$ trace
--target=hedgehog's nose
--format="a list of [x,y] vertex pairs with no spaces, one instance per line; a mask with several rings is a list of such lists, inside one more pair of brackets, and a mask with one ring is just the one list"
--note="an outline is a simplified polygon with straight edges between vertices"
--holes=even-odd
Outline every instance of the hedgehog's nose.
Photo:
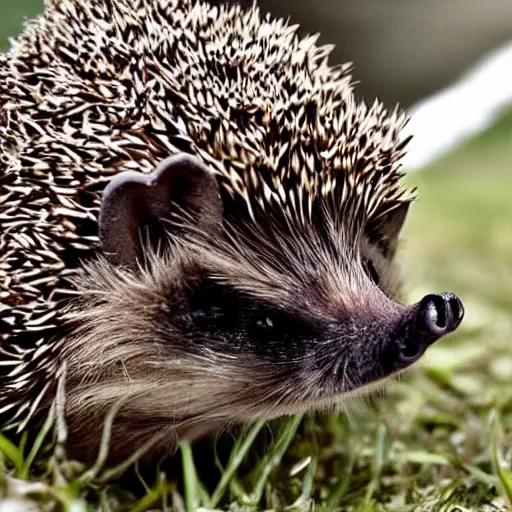
[[446,334],[456,329],[460,324],[464,315],[464,306],[458,297],[450,292],[437,295],[432,294],[426,296],[412,308],[415,312],[413,317],[408,320],[405,325],[405,334],[399,335],[398,351],[399,355],[399,366],[402,368],[411,364],[419,358],[430,345]]
[[464,308],[460,299],[455,295],[451,293],[443,293],[438,295],[427,295],[420,302],[418,310],[418,328],[435,338],[439,338],[445,334],[454,330],[460,325],[464,315]]

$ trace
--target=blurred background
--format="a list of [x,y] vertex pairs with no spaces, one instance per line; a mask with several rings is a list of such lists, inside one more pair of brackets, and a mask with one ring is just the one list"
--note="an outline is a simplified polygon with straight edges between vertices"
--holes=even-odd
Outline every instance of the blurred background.
[[366,98],[370,100],[377,96],[390,105],[397,103],[407,106],[450,82],[481,56],[512,38],[512,2],[507,0],[310,0],[257,0],[263,9],[284,17],[291,16],[293,21],[300,24],[305,32],[321,32],[323,42],[336,44],[333,57],[339,62],[352,61],[356,63],[356,78],[361,81],[359,92]]
[[[512,1],[504,0],[259,0],[262,8],[301,24],[303,32],[322,32],[322,41],[336,44],[332,62],[354,61],[358,93],[369,101],[378,96],[391,108],[398,102],[412,111],[411,131],[415,136],[406,169],[422,169],[407,176],[408,184],[420,187],[420,199],[414,206],[407,223],[401,255],[407,299],[413,303],[428,292],[454,291],[463,299],[467,315],[458,334],[436,345],[401,383],[390,383],[388,398],[374,415],[364,414],[365,426],[345,436],[337,449],[344,455],[351,434],[358,449],[356,468],[362,471],[361,481],[366,483],[371,460],[373,435],[377,425],[384,424],[391,437],[380,471],[389,477],[387,486],[408,487],[438,502],[440,489],[447,489],[457,505],[476,511],[493,499],[501,500],[499,490],[504,487],[512,500],[512,472],[496,474],[496,459],[509,470],[512,466],[512,322],[512,72]],[[42,9],[42,0],[4,0],[0,23],[0,50],[8,49],[7,38],[19,32],[24,17],[32,17]],[[367,493],[363,484],[351,490],[350,498]]]
[[[369,100],[377,96],[390,106],[399,103],[407,107],[436,90],[449,84],[474,62],[493,49],[512,39],[512,2],[507,0],[274,0],[257,0],[263,10],[285,17],[291,16],[292,21],[301,25],[303,32],[321,32],[323,42],[336,44],[333,59],[340,62],[351,61],[356,63],[356,77],[361,83],[357,91]],[[0,19],[0,48],[7,48],[7,37],[15,35],[19,31],[24,17],[32,17],[42,9],[43,0],[2,0],[2,15]],[[249,6],[253,0],[241,0]],[[218,2],[235,0],[210,0]]]

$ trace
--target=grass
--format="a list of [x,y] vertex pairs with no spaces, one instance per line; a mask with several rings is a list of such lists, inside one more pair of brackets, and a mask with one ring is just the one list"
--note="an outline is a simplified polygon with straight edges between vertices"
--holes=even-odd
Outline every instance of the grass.
[[[401,252],[408,298],[412,303],[430,291],[454,291],[464,299],[467,315],[459,332],[431,348],[425,358],[398,382],[389,382],[386,396],[376,399],[372,408],[353,402],[345,415],[307,416],[274,423],[271,437],[267,425],[248,425],[223,460],[184,444],[175,465],[181,466],[184,484],[157,468],[151,478],[137,477],[142,492],[134,492],[130,484],[105,481],[112,472],[102,467],[101,460],[90,469],[64,459],[59,449],[54,453],[45,452],[48,424],[43,429],[32,446],[24,440],[17,446],[0,434],[0,497],[21,503],[19,510],[28,510],[31,503],[39,510],[65,510],[76,512],[95,510],[228,510],[237,511],[273,510],[362,511],[509,511],[512,498],[512,245],[511,231],[512,207],[512,111],[502,117],[490,131],[465,144],[424,171],[408,176],[407,182],[420,187],[421,197],[410,214]],[[220,470],[217,484],[207,489],[200,467],[209,456]],[[17,32],[20,18],[13,9],[0,20],[0,34]],[[30,16],[39,9],[40,2],[17,0],[16,8]]]

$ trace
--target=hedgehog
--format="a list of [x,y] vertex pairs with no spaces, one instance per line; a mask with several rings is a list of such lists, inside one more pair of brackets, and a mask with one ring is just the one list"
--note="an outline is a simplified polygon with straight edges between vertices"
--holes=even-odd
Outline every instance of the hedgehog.
[[320,45],[317,36],[302,36],[290,21],[261,14],[257,6],[219,5],[191,0],[47,0],[42,15],[31,21],[0,60],[0,414],[2,430],[17,433],[34,427],[49,411],[63,382],[68,453],[81,460],[94,459],[108,413],[115,411],[107,460],[120,461],[148,443],[148,458],[171,455],[181,440],[193,441],[228,425],[281,417],[315,409],[337,408],[349,397],[368,392],[415,363],[432,343],[459,327],[465,309],[454,293],[429,294],[411,306],[401,303],[395,257],[399,236],[417,191],[404,188],[400,163],[409,139],[401,135],[408,116],[398,108],[389,111],[377,99],[371,106],[355,98],[351,64],[330,65],[330,46]]

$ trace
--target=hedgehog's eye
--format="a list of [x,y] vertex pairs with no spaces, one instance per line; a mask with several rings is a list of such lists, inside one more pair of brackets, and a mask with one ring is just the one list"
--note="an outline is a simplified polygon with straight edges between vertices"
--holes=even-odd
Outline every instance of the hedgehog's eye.
[[246,329],[251,340],[257,344],[265,343],[286,337],[287,331],[283,322],[277,315],[267,311],[260,311],[260,312],[249,318]]
[[269,330],[273,328],[274,327],[274,323],[271,317],[269,316],[265,316],[263,317],[259,317],[255,322],[255,326],[260,329],[265,330]]
[[377,287],[379,284],[380,280],[379,275],[372,261],[368,259],[364,259],[363,262],[364,267],[367,274]]

